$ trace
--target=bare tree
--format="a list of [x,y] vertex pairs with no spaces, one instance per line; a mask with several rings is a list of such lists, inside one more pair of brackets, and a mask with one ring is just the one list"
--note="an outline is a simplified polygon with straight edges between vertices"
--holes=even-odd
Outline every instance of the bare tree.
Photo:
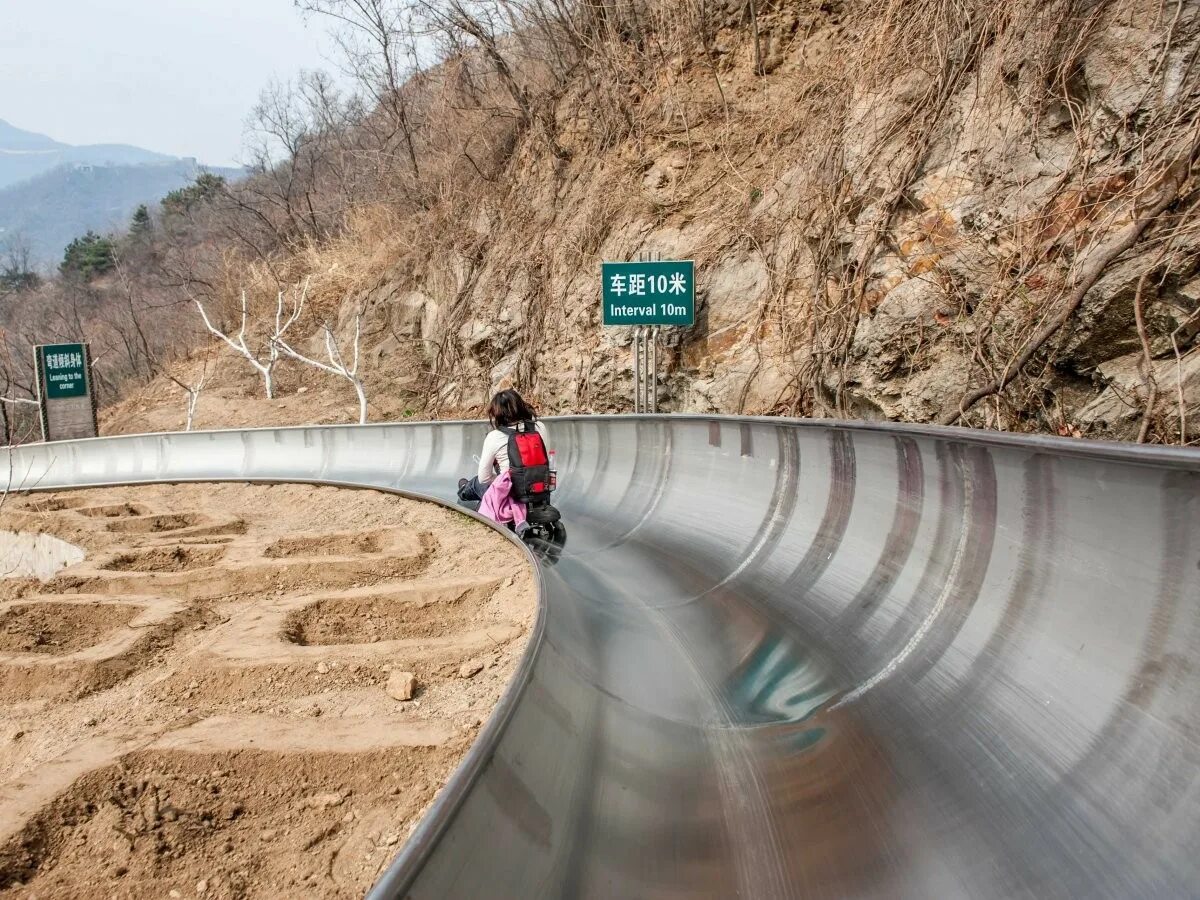
[[33,267],[32,254],[28,241],[18,234],[8,239],[4,247],[4,259],[0,266],[0,297],[37,287],[41,280]]
[[[276,338],[277,345],[283,353],[298,361],[349,381],[354,388],[359,405],[359,425],[367,422],[368,409],[364,382],[359,374],[362,310],[356,313],[354,325],[354,336],[351,350],[352,358],[348,365],[330,325],[326,323],[321,328],[324,334],[328,363],[321,362],[299,352],[289,345],[282,336]],[[300,304],[293,314],[298,317],[303,303],[303,295]]]
[[170,373],[166,373],[168,378],[185,392],[187,396],[185,431],[191,431],[194,423],[195,413],[200,395],[206,383],[208,375],[208,360],[205,359],[199,378],[193,384],[186,383]]
[[497,77],[508,92],[517,108],[522,126],[527,126],[532,123],[534,116],[531,97],[525,87],[521,84],[500,47],[500,28],[492,11],[478,3],[471,10],[461,0],[445,0],[444,6],[429,2],[422,3],[431,19],[445,29],[454,29],[475,42],[493,67]]
[[294,303],[292,314],[284,318],[284,291],[278,291],[273,328],[264,345],[257,349],[252,349],[247,342],[247,331],[250,320],[249,305],[246,292],[242,290],[240,326],[236,338],[231,338],[212,323],[202,302],[198,299],[194,300],[207,329],[213,335],[221,340],[249,363],[262,377],[268,399],[274,399],[274,371],[280,357],[283,336],[298,319],[303,309],[309,282],[306,278],[298,301]]
[[408,8],[391,0],[296,0],[296,5],[303,11],[328,17],[342,26],[334,35],[349,73],[366,92],[373,107],[383,113],[384,131],[379,135],[384,148],[399,137],[413,178],[418,179],[421,174],[416,143],[418,129],[411,97],[411,82],[421,74],[415,42],[415,28]]

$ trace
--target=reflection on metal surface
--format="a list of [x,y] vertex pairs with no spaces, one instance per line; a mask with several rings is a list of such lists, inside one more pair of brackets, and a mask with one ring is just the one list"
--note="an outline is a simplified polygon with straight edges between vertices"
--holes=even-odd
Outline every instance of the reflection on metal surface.
[[836,691],[829,680],[829,670],[811,649],[801,647],[786,635],[773,634],[759,645],[745,662],[731,673],[726,685],[731,705],[741,713],[739,720],[746,723],[802,722],[834,696]]
[[[1200,874],[1200,454],[928,428],[750,419],[630,418],[565,419],[555,424],[562,488],[557,498],[571,537],[543,569],[544,637],[469,758],[372,897],[721,897],[1194,896]],[[485,432],[481,424],[446,423],[148,436],[24,448],[13,454],[15,479],[40,486],[205,478],[317,481],[392,488],[444,499]]]

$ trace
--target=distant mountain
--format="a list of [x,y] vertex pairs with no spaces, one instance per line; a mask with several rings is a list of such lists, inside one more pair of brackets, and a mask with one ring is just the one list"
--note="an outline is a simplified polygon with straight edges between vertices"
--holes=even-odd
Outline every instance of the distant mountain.
[[22,151],[51,150],[64,148],[68,146],[43,135],[19,129],[0,118],[0,147],[16,151]]
[[[90,229],[99,232],[127,229],[134,210],[142,203],[151,205],[172,191],[190,184],[201,171],[193,161],[178,160],[150,165],[97,165],[83,164],[63,165],[32,179],[0,189],[0,248],[11,238],[15,238],[29,248],[33,262],[40,268],[52,268],[61,261],[65,246],[73,239]],[[242,174],[239,170],[214,169],[208,170],[232,179]]]
[[[34,262],[47,269],[60,262],[65,245],[90,229],[99,232],[125,228],[138,205],[155,203],[171,191],[188,185],[202,170],[193,159],[182,159],[126,145],[115,144],[75,146],[60,143],[47,136],[22,130],[0,119],[0,248],[14,238],[29,248]],[[240,169],[205,169],[232,179],[243,175]]]
[[0,188],[37,176],[64,164],[99,165],[134,165],[173,162],[177,158],[128,145],[106,144],[75,146],[60,143],[47,136],[20,129],[0,119]]

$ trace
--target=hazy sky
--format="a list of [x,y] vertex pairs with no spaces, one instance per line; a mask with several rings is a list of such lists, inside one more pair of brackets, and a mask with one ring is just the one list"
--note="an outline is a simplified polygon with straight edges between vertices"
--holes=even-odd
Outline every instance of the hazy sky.
[[261,90],[271,78],[288,79],[304,68],[334,69],[325,21],[305,19],[290,0],[0,0],[0,119],[70,144],[125,143],[179,156],[193,156],[210,165],[229,165],[242,161],[244,124]]

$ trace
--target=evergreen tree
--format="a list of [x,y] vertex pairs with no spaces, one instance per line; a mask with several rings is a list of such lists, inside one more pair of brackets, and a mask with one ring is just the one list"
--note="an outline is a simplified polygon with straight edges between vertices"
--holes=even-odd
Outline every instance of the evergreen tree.
[[112,240],[89,230],[84,236],[74,239],[66,248],[63,261],[60,266],[60,272],[65,276],[72,276],[88,280],[111,270],[116,262],[115,246]]
[[199,174],[192,185],[168,193],[161,203],[164,214],[169,216],[184,214],[199,204],[208,202],[220,194],[226,183],[223,177],[207,172]]
[[146,205],[142,204],[137,209],[133,215],[129,231],[130,237],[136,240],[143,239],[149,236],[153,228],[153,225],[149,211]]

